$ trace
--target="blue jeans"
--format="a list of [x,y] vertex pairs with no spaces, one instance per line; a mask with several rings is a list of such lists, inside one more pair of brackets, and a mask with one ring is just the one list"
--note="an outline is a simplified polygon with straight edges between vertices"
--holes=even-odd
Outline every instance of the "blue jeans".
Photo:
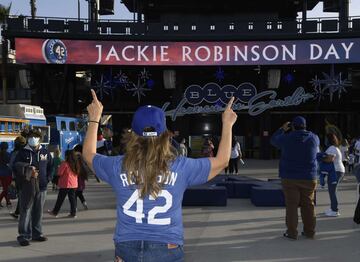
[[326,175],[320,173],[319,177],[319,181],[321,186],[325,186],[325,177]]
[[178,246],[173,248],[169,248],[168,244],[159,242],[151,241],[142,241],[129,241],[125,242],[115,243],[115,261],[136,262],[184,262],[184,255],[183,246]]
[[19,240],[30,240],[33,238],[38,238],[43,235],[42,230],[42,225],[43,209],[46,197],[47,191],[42,191],[36,193],[33,201],[29,205],[25,206],[22,199],[28,196],[19,195],[20,209],[20,214],[18,227],[18,231],[19,235],[17,239]]
[[336,172],[337,178],[337,183],[335,184],[331,184],[328,178],[328,189],[330,198],[331,206],[331,210],[337,212],[338,210],[338,204],[337,197],[336,192],[337,194],[337,188],[339,184],[344,176],[344,173],[340,172]]

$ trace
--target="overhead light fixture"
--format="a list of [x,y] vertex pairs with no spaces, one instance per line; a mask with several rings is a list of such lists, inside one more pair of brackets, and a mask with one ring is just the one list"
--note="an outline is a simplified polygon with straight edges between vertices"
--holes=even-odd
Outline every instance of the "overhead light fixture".
[[76,71],[75,76],[78,78],[82,78],[86,76],[86,71]]

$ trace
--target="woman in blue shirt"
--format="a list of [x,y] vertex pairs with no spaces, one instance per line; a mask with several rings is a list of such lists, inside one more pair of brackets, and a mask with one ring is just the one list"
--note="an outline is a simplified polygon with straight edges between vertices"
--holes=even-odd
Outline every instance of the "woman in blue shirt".
[[187,187],[204,183],[215,176],[226,167],[230,158],[231,148],[232,127],[238,117],[231,108],[234,98],[231,98],[222,116],[222,136],[216,157],[193,159],[177,155],[172,148],[170,140],[171,134],[167,131],[165,113],[159,108],[151,105],[141,107],[134,113],[131,131],[124,134],[123,141],[126,145],[124,155],[111,157],[96,154],[96,135],[103,108],[101,103],[97,98],[95,93],[92,89],[93,102],[87,108],[89,116],[89,124],[83,148],[83,156],[88,165],[93,169],[98,177],[112,186],[116,194],[117,200],[117,222],[114,236],[116,261],[163,261],[184,261],[183,244],[183,231],[181,205],[183,194]]

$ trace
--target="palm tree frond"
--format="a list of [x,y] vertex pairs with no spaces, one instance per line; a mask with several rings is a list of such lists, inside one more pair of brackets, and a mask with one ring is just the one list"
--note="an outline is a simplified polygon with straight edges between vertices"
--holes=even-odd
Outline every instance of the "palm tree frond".
[[11,3],[7,6],[5,6],[0,4],[0,24],[4,23],[5,22],[7,17],[10,13],[12,3],[11,5]]

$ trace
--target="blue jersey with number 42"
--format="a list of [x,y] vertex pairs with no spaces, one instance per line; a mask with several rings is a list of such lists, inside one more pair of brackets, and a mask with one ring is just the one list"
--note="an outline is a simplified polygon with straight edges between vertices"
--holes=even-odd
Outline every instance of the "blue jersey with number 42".
[[114,239],[116,243],[120,242],[138,240],[144,240],[183,245],[182,204],[183,194],[187,187],[202,184],[207,181],[211,167],[209,158],[194,159],[183,157],[177,157],[171,165],[170,169],[171,173],[162,190],[156,199],[150,196],[139,198],[139,192],[134,184],[127,180],[127,175],[121,172],[123,156],[110,157],[97,154],[94,158],[93,163],[93,167],[97,176],[102,180],[110,184],[116,193],[117,201],[117,221]]

